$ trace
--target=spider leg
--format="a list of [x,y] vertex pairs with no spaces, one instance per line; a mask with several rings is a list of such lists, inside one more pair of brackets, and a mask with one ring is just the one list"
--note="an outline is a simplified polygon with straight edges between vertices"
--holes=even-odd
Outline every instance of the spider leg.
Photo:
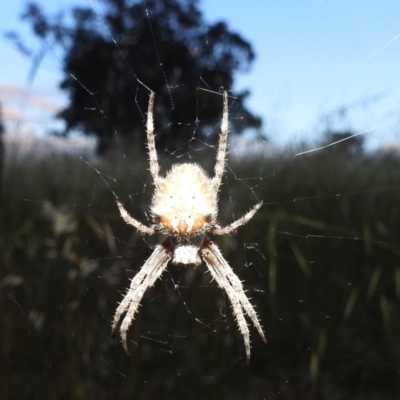
[[218,263],[215,258],[215,257],[209,249],[204,249],[201,253],[203,258],[207,265],[212,276],[221,288],[225,290],[231,302],[233,310],[234,315],[238,324],[239,330],[242,335],[244,339],[245,348],[246,356],[246,364],[250,363],[249,362],[251,352],[250,339],[250,334],[249,330],[248,325],[245,319],[240,301],[237,294],[233,289],[225,275],[222,273],[218,267]]
[[126,312],[126,315],[121,325],[120,331],[123,347],[129,355],[129,351],[127,343],[127,334],[129,327],[134,319],[134,315],[139,307],[141,299],[148,288],[154,285],[155,281],[161,276],[172,256],[172,251],[169,246],[169,242],[165,241],[163,244],[156,246],[156,247],[152,254],[134,278],[132,279],[131,284],[123,300],[117,309],[115,314],[112,326],[112,336],[114,337],[117,325],[122,315]]
[[226,157],[227,143],[228,131],[229,133],[228,124],[228,114],[229,116],[228,107],[228,93],[225,91],[223,94],[223,115],[221,125],[221,131],[219,140],[219,144],[216,162],[214,169],[214,176],[211,181],[212,186],[215,192],[218,192],[225,169]]
[[266,342],[265,336],[255,311],[253,307],[247,298],[239,279],[234,273],[232,269],[223,257],[217,246],[211,240],[206,240],[200,252],[200,254],[209,268],[211,274],[221,288],[225,290],[232,304],[234,316],[235,316],[238,324],[239,330],[244,339],[246,354],[246,363],[249,364],[250,354],[250,336],[248,326],[243,313],[243,308],[252,321],[264,342]]
[[149,158],[150,166],[150,170],[155,186],[158,187],[162,179],[159,176],[159,169],[158,158],[156,149],[155,145],[154,124],[153,114],[154,100],[155,96],[154,92],[151,92],[149,100],[148,109],[147,123],[146,127],[148,147]]
[[149,227],[143,224],[132,217],[130,216],[121,203],[117,200],[117,203],[121,216],[127,224],[134,226],[140,233],[152,235],[152,234],[156,233],[156,230],[154,226]]
[[[249,318],[251,319],[260,336],[265,343],[267,342],[262,328],[258,319],[258,316],[248,298],[244,293],[242,284],[237,275],[233,273],[231,267],[227,274],[228,279],[236,292],[241,294],[240,299],[241,304]],[[217,248],[218,252],[220,250]]]
[[241,226],[246,224],[255,214],[261,206],[262,206],[263,202],[260,202],[257,204],[248,212],[242,217],[235,221],[225,227],[218,226],[218,225],[214,226],[211,232],[218,235],[223,235],[228,234],[237,229]]

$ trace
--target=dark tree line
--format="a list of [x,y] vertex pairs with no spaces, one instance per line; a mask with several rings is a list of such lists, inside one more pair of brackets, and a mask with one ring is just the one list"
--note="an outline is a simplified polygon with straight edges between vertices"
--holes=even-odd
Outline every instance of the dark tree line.
[[[222,112],[222,98],[197,89],[201,87],[212,91],[233,90],[234,74],[248,69],[254,58],[254,53],[249,43],[236,33],[232,32],[224,22],[206,24],[195,0],[149,0],[145,2],[124,0],[103,0],[100,19],[96,9],[88,7],[74,7],[68,23],[62,13],[57,16],[47,16],[37,3],[27,4],[23,17],[31,26],[36,37],[42,41],[43,48],[61,46],[64,53],[63,65],[64,75],[60,87],[69,94],[69,105],[57,115],[65,121],[65,135],[75,128],[98,138],[98,150],[102,153],[115,144],[115,138],[126,144],[142,145],[145,141],[143,122],[147,108],[148,93],[140,81],[156,93],[155,116],[158,145],[172,147],[184,145],[193,134],[194,128],[200,136],[214,133]],[[247,127],[260,128],[261,120],[245,107],[244,103],[249,91],[235,92],[235,101],[231,102],[231,113],[230,128],[233,133],[240,133]],[[31,54],[16,33],[11,33],[10,37],[25,53]],[[35,62],[41,59],[43,52],[38,51]],[[216,141],[216,134],[207,139]]]

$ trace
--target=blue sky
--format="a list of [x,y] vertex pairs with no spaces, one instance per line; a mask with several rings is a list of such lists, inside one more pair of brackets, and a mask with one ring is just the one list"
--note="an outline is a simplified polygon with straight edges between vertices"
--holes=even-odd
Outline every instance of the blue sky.
[[[264,129],[273,143],[285,144],[300,140],[316,140],[316,134],[329,125],[334,129],[351,129],[355,132],[371,129],[365,135],[369,147],[383,146],[396,142],[400,136],[400,1],[396,0],[248,0],[244,1],[205,0],[198,2],[207,22],[226,21],[231,29],[239,33],[253,45],[257,57],[249,73],[236,76],[237,88],[248,88],[251,92],[248,107],[264,118]],[[66,102],[65,97],[58,89],[58,83],[61,77],[59,55],[54,53],[47,56],[31,87],[26,83],[30,65],[29,60],[23,58],[7,40],[0,38],[0,98],[8,126],[23,126],[36,132],[46,131],[52,121],[52,114]],[[20,31],[24,37],[29,38],[29,28],[18,18],[26,1],[3,0],[0,24],[0,31],[15,30]],[[54,1],[44,0],[39,3],[47,10],[54,11],[72,4],[91,5],[88,0],[67,1],[63,0]],[[339,112],[344,106],[347,113]]]

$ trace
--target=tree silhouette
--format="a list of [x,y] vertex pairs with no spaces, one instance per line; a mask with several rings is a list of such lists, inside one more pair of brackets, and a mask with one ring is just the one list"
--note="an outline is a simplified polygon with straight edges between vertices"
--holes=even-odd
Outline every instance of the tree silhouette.
[[[324,134],[322,140],[322,146],[328,146],[327,149],[331,154],[337,157],[346,157],[350,158],[354,160],[358,160],[363,153],[364,147],[364,136],[360,135],[360,133],[354,132],[350,130],[336,131],[330,130],[328,129]],[[334,142],[336,146],[331,146]]]
[[[232,90],[235,72],[247,70],[254,58],[254,53],[249,43],[228,28],[224,21],[209,25],[205,22],[195,0],[148,0],[144,3],[140,1],[118,0],[103,0],[101,10],[80,7],[72,9],[72,22],[67,23],[61,13],[57,16],[47,17],[37,4],[31,3],[27,5],[23,18],[31,24],[34,34],[48,47],[62,46],[64,53],[63,66],[64,76],[60,87],[69,94],[69,105],[57,115],[66,122],[65,136],[74,128],[98,137],[98,149],[101,154],[117,142],[125,146],[129,143],[141,145],[145,142],[144,122],[148,98],[148,93],[141,82],[156,93],[155,120],[157,131],[157,145],[170,147],[183,146],[193,135],[193,131],[200,135],[209,135],[206,139],[212,142],[216,139],[216,130],[222,111],[222,99],[197,88],[202,87],[212,91]],[[262,121],[243,105],[249,91],[235,92],[235,101],[231,103],[231,132],[240,133],[247,127],[259,128]],[[14,32],[10,37],[26,54],[26,49]]]
[[[4,208],[2,207],[3,195],[3,179],[4,159],[5,154],[4,141],[4,135],[5,129],[3,124],[2,113],[2,109],[0,104],[0,210]],[[0,215],[1,220],[2,219],[2,215]]]

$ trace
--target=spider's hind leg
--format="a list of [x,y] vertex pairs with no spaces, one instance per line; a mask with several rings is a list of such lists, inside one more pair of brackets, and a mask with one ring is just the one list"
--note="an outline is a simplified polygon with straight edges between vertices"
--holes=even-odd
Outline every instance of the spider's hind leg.
[[224,90],[223,97],[223,115],[221,125],[221,131],[219,141],[219,145],[217,154],[216,163],[214,169],[214,176],[212,179],[212,186],[215,192],[218,192],[225,169],[226,159],[227,141],[229,129],[228,128],[228,119],[229,115],[228,108],[228,93]]
[[157,153],[155,145],[154,122],[153,113],[155,93],[151,91],[149,99],[147,119],[146,129],[148,146],[148,152],[149,156],[150,170],[155,186],[158,187],[161,179],[159,175],[159,166]]

